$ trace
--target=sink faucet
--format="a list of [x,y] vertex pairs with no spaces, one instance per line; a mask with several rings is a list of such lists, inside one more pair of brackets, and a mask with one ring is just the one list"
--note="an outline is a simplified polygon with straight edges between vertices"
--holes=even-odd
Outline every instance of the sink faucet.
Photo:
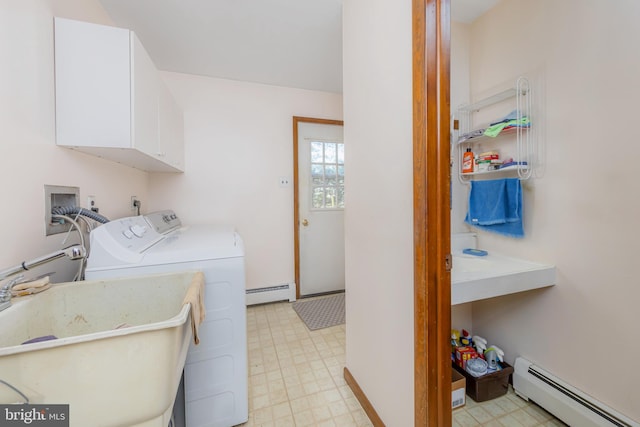
[[8,281],[0,289],[0,312],[4,309],[9,307],[12,295],[12,288],[18,284],[23,282],[24,276],[21,274]]
[[[5,279],[18,273],[24,271],[66,256],[71,260],[75,260],[85,258],[87,254],[84,246],[80,245],[74,245],[69,247],[43,256],[30,261],[25,261],[13,267],[0,271],[0,280]],[[22,283],[23,275],[19,275],[9,281],[0,288],[0,312],[11,305],[12,289],[17,284]]]

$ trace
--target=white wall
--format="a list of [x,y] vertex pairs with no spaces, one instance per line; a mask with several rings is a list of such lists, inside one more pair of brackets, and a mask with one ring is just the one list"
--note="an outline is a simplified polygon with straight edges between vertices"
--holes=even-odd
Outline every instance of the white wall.
[[[450,101],[452,116],[458,106],[470,102],[469,95],[470,91],[469,68],[469,25],[457,22],[451,22],[451,84]],[[468,188],[458,180],[458,171],[460,167],[456,142],[454,133],[452,133],[451,154],[452,165],[451,170],[451,233],[469,232],[468,228],[464,222],[468,200]],[[469,331],[473,331],[472,312],[473,304],[460,304],[452,306],[451,315],[451,328],[460,330],[465,329]]]
[[281,87],[174,73],[163,73],[164,78],[184,112],[185,126],[185,173],[178,175],[151,174],[149,187],[150,195],[145,211],[173,208],[185,223],[222,223],[235,225],[244,240],[246,253],[247,288],[256,288],[294,282],[293,217],[293,188],[280,188],[279,176],[293,177],[293,116],[301,116],[342,120],[342,96],[338,94]]
[[414,411],[413,262],[413,232],[412,93],[412,63],[411,0],[345,0],[343,7],[343,65],[345,122],[344,133],[347,161],[345,182],[347,198],[345,212],[346,270],[346,365],[387,426],[413,426]]
[[471,26],[471,91],[476,94],[521,74],[531,74],[536,84],[537,100],[545,117],[541,139],[546,151],[544,177],[527,183],[524,202],[526,239],[514,240],[480,233],[480,247],[534,260],[553,263],[557,266],[557,284],[553,288],[474,303],[473,311],[474,331],[505,349],[508,362],[521,355],[630,417],[640,422],[637,385],[640,381],[640,372],[635,368],[640,350],[637,328],[637,307],[640,296],[636,266],[638,233],[635,223],[640,216],[640,202],[635,164],[638,151],[638,139],[634,133],[640,95],[640,57],[635,46],[640,38],[640,3],[634,0],[607,1],[603,0],[505,0]]
[[[146,173],[55,146],[53,42],[53,15],[105,24],[110,24],[109,18],[96,0],[0,0],[0,109],[0,145],[2,152],[2,164],[0,171],[2,210],[2,221],[0,225],[0,269],[11,266],[26,259],[31,259],[61,247],[63,234],[45,238],[44,209],[44,185],[80,186],[81,204],[86,207],[87,195],[96,196],[100,212],[108,217],[129,216],[128,206],[130,195],[135,194],[146,198],[147,178]],[[58,281],[71,279],[59,275],[52,279]]]
[[[469,68],[469,25],[463,23],[451,22],[451,86],[450,101],[452,117],[455,117],[456,108],[466,103],[470,102],[469,95],[470,91]],[[457,173],[459,170],[459,159],[457,153],[457,145],[454,138],[451,145],[452,164],[451,175],[452,192],[451,203],[451,233],[464,232],[468,232],[468,227],[463,223],[466,213],[466,207],[468,199],[467,194],[467,186],[459,182]],[[452,131],[452,138],[455,134]]]

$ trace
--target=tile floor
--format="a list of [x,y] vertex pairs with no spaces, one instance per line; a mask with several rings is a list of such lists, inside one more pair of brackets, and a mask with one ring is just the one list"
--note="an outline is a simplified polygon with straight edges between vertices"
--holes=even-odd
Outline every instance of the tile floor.
[[[249,421],[242,427],[285,427],[324,426],[347,427],[373,426],[343,378],[343,370],[345,363],[345,324],[310,332],[288,303],[283,302],[249,307],[247,311],[249,374]],[[468,397],[465,407],[453,411],[453,426],[505,426],[509,427],[560,426],[564,425],[542,409],[519,398],[511,390],[506,396],[483,403],[476,403]]]
[[565,424],[555,418],[550,414],[538,406],[532,403],[528,403],[516,395],[510,385],[508,393],[504,396],[485,402],[477,403],[467,396],[466,403],[464,407],[453,410],[453,426],[466,427],[478,426],[491,427],[533,427],[542,426],[546,427],[559,426],[565,426]]

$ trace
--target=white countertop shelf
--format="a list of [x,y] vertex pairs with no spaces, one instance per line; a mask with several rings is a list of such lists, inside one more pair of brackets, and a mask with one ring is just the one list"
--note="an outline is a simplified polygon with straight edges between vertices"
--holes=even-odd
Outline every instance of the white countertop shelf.
[[487,256],[481,257],[464,254],[460,251],[453,251],[453,266],[451,278],[451,305],[466,303],[555,285],[556,279],[556,267],[552,265],[542,264],[489,252]]

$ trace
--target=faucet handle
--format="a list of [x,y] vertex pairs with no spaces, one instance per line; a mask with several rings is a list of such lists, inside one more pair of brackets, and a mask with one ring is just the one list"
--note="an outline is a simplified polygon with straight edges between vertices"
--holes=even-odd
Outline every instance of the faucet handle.
[[11,290],[15,285],[24,281],[24,274],[19,275],[8,279],[3,280],[0,284],[0,303],[10,301],[11,297]]
[[10,289],[17,284],[22,282],[23,280],[24,282],[24,274],[19,274],[17,276],[0,281],[0,288],[3,289]]

